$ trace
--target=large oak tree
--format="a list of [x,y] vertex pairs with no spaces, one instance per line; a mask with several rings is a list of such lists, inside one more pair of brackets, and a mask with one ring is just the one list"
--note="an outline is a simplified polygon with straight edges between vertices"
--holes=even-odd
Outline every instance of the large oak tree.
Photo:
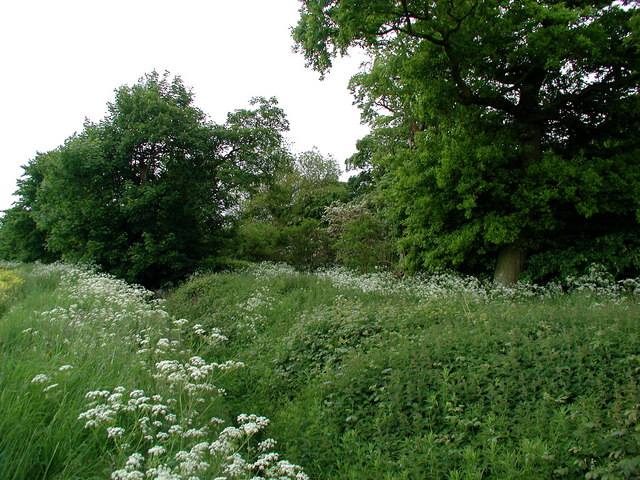
[[516,280],[529,259],[549,248],[550,240],[571,249],[581,242],[585,245],[616,243],[618,256],[636,247],[640,212],[640,176],[638,156],[640,61],[637,39],[639,1],[439,0],[302,0],[300,20],[292,35],[311,66],[323,72],[330,68],[332,59],[356,45],[372,53],[371,68],[353,79],[353,87],[365,116],[374,126],[404,130],[405,147],[382,145],[385,160],[377,164],[392,174],[397,203],[406,218],[404,248],[409,261],[421,266],[477,269],[492,256],[496,280],[506,284]]

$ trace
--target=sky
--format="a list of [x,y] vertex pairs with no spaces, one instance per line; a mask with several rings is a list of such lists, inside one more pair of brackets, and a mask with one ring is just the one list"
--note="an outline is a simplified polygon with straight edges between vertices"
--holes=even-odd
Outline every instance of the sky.
[[229,111],[248,107],[248,100],[253,96],[276,97],[291,123],[289,138],[295,153],[315,148],[341,162],[355,152],[355,142],[367,134],[368,129],[360,123],[360,115],[347,88],[349,78],[357,72],[364,58],[356,52],[338,62],[322,82],[318,73],[306,67],[302,55],[293,52],[290,30],[298,20],[298,0],[91,0],[12,0],[0,3],[0,210],[8,209],[16,198],[12,197],[23,166],[39,152],[51,151],[81,129],[85,120],[98,121],[105,116],[108,102],[114,100],[114,90],[121,86],[133,84],[146,73],[154,70],[179,75],[195,95],[194,104],[217,122],[224,122]]

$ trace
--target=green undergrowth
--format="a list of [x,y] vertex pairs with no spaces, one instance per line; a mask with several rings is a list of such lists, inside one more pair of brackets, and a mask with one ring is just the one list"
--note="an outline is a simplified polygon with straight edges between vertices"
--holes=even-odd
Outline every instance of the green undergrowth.
[[166,306],[175,317],[185,317],[208,328],[217,327],[230,341],[206,354],[243,361],[247,368],[227,375],[222,381],[231,413],[256,410],[272,419],[270,433],[280,441],[280,450],[291,460],[304,466],[311,478],[326,479],[585,479],[626,479],[640,476],[640,314],[638,280],[617,282],[595,267],[586,276],[543,288],[527,285],[498,289],[472,279],[443,275],[427,278],[398,279],[382,273],[360,276],[338,269],[306,275],[282,266],[261,265],[240,272],[197,276],[170,294]]
[[339,269],[302,274],[282,265],[256,265],[237,272],[197,275],[159,301],[148,291],[83,267],[0,264],[0,478],[9,480],[66,479],[162,480],[304,478],[325,479],[631,479],[640,477],[640,312],[638,279],[617,282],[595,266],[587,275],[542,288],[524,284],[507,290],[455,275],[397,278],[385,273],[358,275]]

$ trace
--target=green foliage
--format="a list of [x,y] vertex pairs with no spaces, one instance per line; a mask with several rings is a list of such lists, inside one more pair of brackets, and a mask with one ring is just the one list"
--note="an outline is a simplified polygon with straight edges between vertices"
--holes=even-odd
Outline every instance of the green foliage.
[[380,266],[389,267],[396,263],[394,214],[391,209],[385,207],[385,199],[375,190],[368,172],[364,172],[356,179],[351,179],[346,184],[339,181],[340,171],[334,159],[323,157],[316,149],[299,155],[288,170],[284,169],[275,183],[265,190],[253,195],[243,206],[237,228],[235,248],[241,258],[257,261],[285,262],[300,268],[316,268],[338,263],[351,268],[367,271]]
[[498,479],[550,478],[634,478],[637,474],[638,323],[638,279],[617,283],[596,268],[582,278],[567,279],[564,292],[553,286],[543,289],[522,285],[512,290],[488,288],[471,279],[446,276],[399,280],[384,274],[360,276],[337,270],[305,275],[284,267],[256,266],[242,273],[201,276],[174,291],[168,299],[169,309],[178,315],[191,315],[204,324],[218,325],[230,338],[227,348],[248,364],[244,376],[230,375],[225,380],[232,409],[258,408],[268,414],[288,456],[306,467],[311,476],[328,479],[469,478]]
[[[512,2],[507,0],[403,2],[390,1],[304,0],[299,21],[292,35],[311,66],[324,73],[335,56],[345,54],[349,46],[364,46],[374,58],[368,69],[351,78],[351,87],[364,118],[374,128],[373,134],[359,142],[359,152],[351,160],[352,165],[369,168],[386,189],[403,222],[401,247],[408,268],[436,270],[443,267],[472,272],[490,272],[497,260],[517,251],[517,261],[511,265],[518,274],[527,255],[534,255],[529,264],[528,277],[545,278],[566,272],[571,246],[579,259],[574,266],[583,267],[591,261],[604,262],[616,274],[638,273],[637,257],[632,254],[621,262],[612,251],[636,252],[638,235],[638,88],[640,55],[636,45],[638,2]],[[505,279],[508,263],[497,262],[496,279]],[[542,272],[540,259],[552,260]],[[586,247],[595,244],[605,247],[601,251]],[[608,248],[609,239],[615,239],[616,248]]]
[[323,220],[327,223],[326,232],[333,241],[333,248],[338,262],[348,268],[365,272],[377,267],[391,267],[398,262],[395,250],[395,228],[390,217],[390,209],[386,208],[379,199],[370,195],[345,203],[335,202],[325,209]]
[[46,232],[39,228],[31,212],[36,205],[38,191],[44,178],[43,163],[37,160],[47,154],[39,154],[34,161],[23,167],[25,172],[22,178],[18,180],[18,189],[16,193],[19,197],[19,201],[12,207],[4,212],[0,220],[0,258],[23,262],[32,262],[38,260],[49,262],[55,260],[59,257],[45,248],[46,240]]
[[154,287],[179,280],[195,270],[204,260],[218,254],[225,240],[229,212],[242,197],[267,185],[280,165],[288,159],[283,139],[288,123],[275,99],[254,98],[250,108],[231,112],[224,126],[208,122],[203,112],[193,105],[193,95],[178,77],[160,76],[153,71],[134,85],[119,88],[106,118],[97,124],[87,123],[81,133],[70,137],[60,148],[36,157],[25,169],[25,179],[21,182],[19,204],[5,215],[0,236],[0,252],[7,258],[17,260],[49,260],[58,256],[72,261],[93,262],[124,279]]
[[341,173],[340,169],[335,159],[330,156],[325,157],[315,148],[307,152],[303,152],[295,158],[295,169],[298,173],[302,182],[302,186],[308,187],[314,184],[321,183],[330,183],[338,181]]
[[[629,276],[638,270],[636,229],[638,163],[618,150],[617,158],[587,160],[583,155],[564,156],[550,152],[544,155],[540,164],[528,168],[528,176],[510,186],[511,179],[520,175],[499,145],[512,143],[504,130],[479,130],[464,120],[453,118],[441,134],[444,124],[429,128],[417,137],[417,149],[388,157],[385,164],[390,172],[392,198],[404,207],[404,237],[399,245],[407,255],[405,262],[414,268],[435,269],[452,267],[470,273],[488,272],[501,245],[518,240],[532,253],[526,275],[537,280],[563,276],[582,269],[594,262],[604,264],[612,273]],[[520,236],[524,228],[527,233],[526,240]]]
[[46,261],[44,262],[55,260],[57,256],[46,250],[45,246],[46,238],[45,232],[39,229],[30,212],[30,211],[19,205],[6,210],[0,220],[0,258],[23,262],[32,262],[38,260]]
[[332,245],[324,230],[321,220],[325,210],[332,202],[346,200],[349,196],[347,185],[339,180],[340,170],[335,159],[329,156],[325,157],[315,149],[299,155],[278,172],[274,181],[269,187],[255,193],[245,202],[240,210],[234,247],[235,254],[242,258],[254,261],[286,262],[299,268],[315,268],[328,265],[333,261]]

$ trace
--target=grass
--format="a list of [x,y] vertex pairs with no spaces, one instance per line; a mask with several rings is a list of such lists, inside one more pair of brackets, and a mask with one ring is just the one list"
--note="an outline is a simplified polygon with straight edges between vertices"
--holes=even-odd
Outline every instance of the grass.
[[267,418],[240,414],[231,419],[223,401],[224,391],[215,383],[242,364],[232,361],[212,362],[198,355],[203,345],[211,349],[224,338],[217,331],[171,317],[147,291],[83,268],[57,264],[50,266],[16,266],[2,271],[15,281],[5,284],[2,293],[3,314],[0,323],[0,479],[136,479],[230,478],[247,479],[259,473],[263,478],[306,478],[300,468],[278,457],[271,449],[271,445],[257,443],[268,423]]
[[380,272],[362,276],[341,269],[302,274],[282,265],[256,265],[239,272],[198,275],[159,301],[146,291],[78,266],[6,265],[0,272],[0,479],[229,479],[306,478],[299,464],[311,478],[335,480],[404,479],[631,479],[640,476],[640,313],[638,280],[616,282],[600,270],[543,288],[523,284],[507,290],[453,275],[398,279]]

